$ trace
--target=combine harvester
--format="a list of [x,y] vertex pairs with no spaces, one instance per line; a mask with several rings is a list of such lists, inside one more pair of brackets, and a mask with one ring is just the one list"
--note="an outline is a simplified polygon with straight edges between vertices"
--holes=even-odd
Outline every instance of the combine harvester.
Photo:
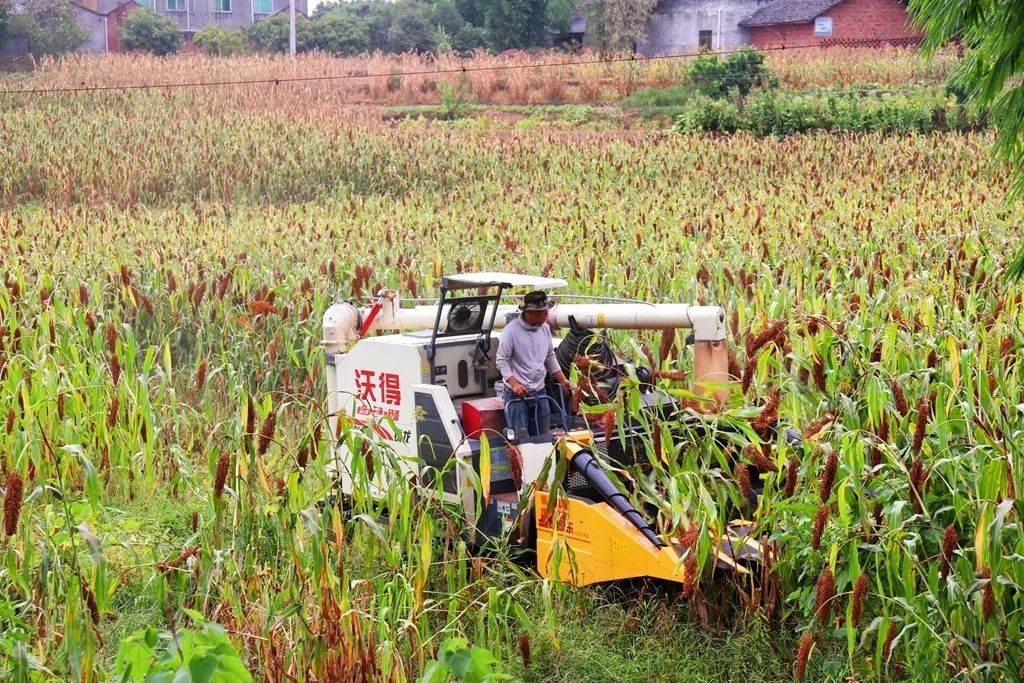
[[[643,427],[633,424],[607,436],[570,411],[559,386],[550,389],[554,427],[548,435],[531,437],[506,429],[500,376],[494,361],[500,329],[520,312],[515,304],[502,303],[514,288],[551,290],[566,286],[565,280],[506,273],[469,273],[442,277],[437,304],[402,308],[399,293],[384,290],[372,305],[360,307],[348,302],[332,304],[322,319],[327,363],[328,409],[331,433],[337,434],[338,420],[370,429],[391,447],[408,475],[440,473],[444,501],[458,508],[480,539],[514,535],[537,551],[537,572],[578,585],[647,576],[686,584],[685,550],[660,537],[604,470],[601,461],[624,467],[645,458]],[[727,397],[728,363],[724,309],[715,305],[620,303],[555,304],[547,318],[553,332],[568,330],[564,339],[555,338],[556,355],[566,375],[579,354],[600,358],[604,373],[623,375],[617,360],[591,328],[627,330],[689,329],[693,332],[695,392],[709,397],[709,406],[720,406]],[[745,571],[740,562],[757,559],[760,544],[744,536],[750,525],[737,519],[716,539],[717,566]],[[343,440],[334,446],[335,475],[345,496],[353,494],[353,454]],[[672,398],[652,389],[640,395],[644,410],[664,414],[679,410]],[[492,462],[489,491],[484,508],[474,483],[480,481],[482,454]],[[522,512],[528,526],[526,534],[510,534],[520,522],[522,501],[530,507]],[[564,492],[549,502],[557,472]],[[394,334],[367,336],[374,331],[399,331]],[[517,466],[502,467],[513,456]]]

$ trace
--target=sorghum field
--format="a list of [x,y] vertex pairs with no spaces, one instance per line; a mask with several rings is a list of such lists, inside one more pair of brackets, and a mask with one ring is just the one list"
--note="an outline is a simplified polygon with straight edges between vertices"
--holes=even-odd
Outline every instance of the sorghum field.
[[[179,668],[199,681],[401,681],[449,679],[434,662],[457,650],[485,669],[493,656],[506,676],[529,681],[682,680],[1016,680],[1023,672],[1024,547],[1015,492],[1021,485],[1022,295],[1000,273],[1022,234],[1020,204],[1006,204],[1006,171],[990,161],[988,133],[887,136],[698,137],[658,131],[521,130],[484,117],[453,122],[383,121],[371,106],[352,106],[345,90],[322,84],[0,97],[0,463],[4,505],[0,575],[0,678],[13,681],[171,680]],[[320,315],[332,300],[396,286],[409,296],[430,296],[438,274],[472,269],[541,272],[567,277],[576,293],[721,304],[728,309],[735,359],[733,400],[716,421],[749,424],[750,446],[725,450],[649,443],[650,471],[636,474],[635,498],[657,504],[662,533],[687,539],[702,566],[708,549],[696,539],[722,524],[755,476],[766,483],[759,507],[748,510],[773,558],[755,578],[709,576],[679,591],[641,585],[577,589],[544,580],[503,553],[474,557],[459,538],[459,518],[394,476],[384,519],[368,499],[345,511],[330,502],[323,472],[331,439],[348,439],[376,471],[387,470],[389,454],[364,433],[326,433]],[[130,75],[121,60],[72,61],[6,82],[17,87],[94,82],[213,76],[221,64],[194,57],[147,63]],[[643,345],[675,376],[691,368],[680,337],[614,335],[625,355],[644,363]],[[794,83],[812,82],[829,67],[809,57],[784,65]],[[803,446],[759,439],[774,420],[803,432]],[[910,57],[854,65],[914,79]],[[271,67],[253,57],[242,65],[249,75]]]

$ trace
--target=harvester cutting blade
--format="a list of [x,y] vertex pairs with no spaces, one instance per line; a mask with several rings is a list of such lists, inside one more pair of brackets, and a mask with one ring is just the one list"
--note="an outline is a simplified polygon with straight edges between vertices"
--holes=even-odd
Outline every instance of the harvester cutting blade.
[[751,537],[753,526],[751,522],[743,520],[733,520],[728,523],[726,533],[721,537],[716,562],[716,568],[731,570],[745,574],[750,572],[743,564],[759,563],[763,560],[763,556],[761,543],[755,538]]

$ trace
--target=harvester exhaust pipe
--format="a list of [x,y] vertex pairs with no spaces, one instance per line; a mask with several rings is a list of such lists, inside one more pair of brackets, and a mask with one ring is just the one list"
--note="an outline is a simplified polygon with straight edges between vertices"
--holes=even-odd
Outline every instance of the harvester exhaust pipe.
[[603,470],[592,452],[584,448],[572,455],[570,463],[600,495],[607,504],[618,512],[634,526],[646,539],[659,548],[666,547],[666,543],[659,538],[653,529],[639,512],[632,506],[627,497],[618,490],[608,476]]

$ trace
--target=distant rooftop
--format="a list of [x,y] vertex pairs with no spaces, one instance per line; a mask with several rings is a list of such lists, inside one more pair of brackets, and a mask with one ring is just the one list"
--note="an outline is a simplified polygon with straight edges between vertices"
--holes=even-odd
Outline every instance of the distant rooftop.
[[779,0],[761,8],[739,23],[740,26],[747,27],[763,26],[783,24],[809,23],[844,0]]

